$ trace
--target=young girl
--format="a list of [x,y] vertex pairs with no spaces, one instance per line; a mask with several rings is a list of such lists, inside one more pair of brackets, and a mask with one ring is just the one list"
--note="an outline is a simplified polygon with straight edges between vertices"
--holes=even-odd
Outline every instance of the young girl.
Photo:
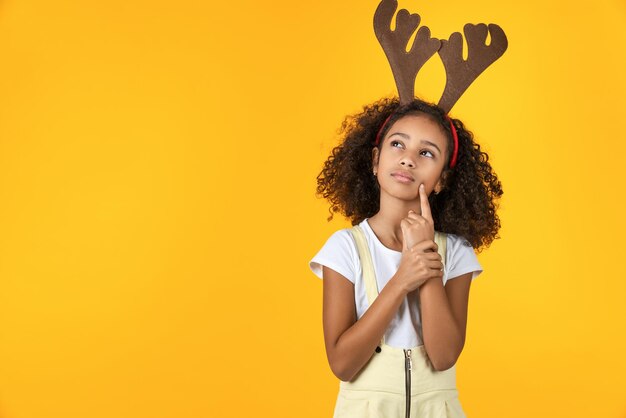
[[464,347],[470,283],[482,270],[474,252],[489,246],[500,230],[496,201],[502,194],[501,186],[484,153],[460,120],[449,118],[441,108],[418,99],[403,105],[394,98],[378,101],[365,107],[362,113],[347,118],[342,125],[342,143],[333,150],[318,178],[317,192],[331,203],[329,220],[338,212],[349,218],[355,227],[336,231],[309,263],[313,272],[323,280],[323,323],[326,353],[332,371],[341,381],[333,417],[341,417],[464,417],[456,387],[455,364]]

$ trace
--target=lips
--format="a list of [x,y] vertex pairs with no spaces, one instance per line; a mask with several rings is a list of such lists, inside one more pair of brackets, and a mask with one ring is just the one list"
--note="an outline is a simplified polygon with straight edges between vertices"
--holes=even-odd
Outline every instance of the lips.
[[401,181],[406,182],[412,182],[414,181],[414,177],[409,173],[405,171],[394,171],[394,172],[390,174],[395,178]]

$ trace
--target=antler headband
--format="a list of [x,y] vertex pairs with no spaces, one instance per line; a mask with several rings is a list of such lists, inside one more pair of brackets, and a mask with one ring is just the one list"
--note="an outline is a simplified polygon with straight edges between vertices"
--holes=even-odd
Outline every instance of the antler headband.
[[[390,64],[398,91],[401,105],[409,103],[414,100],[414,86],[416,77],[420,69],[437,51],[446,69],[446,85],[438,104],[447,114],[473,81],[488,67],[504,54],[508,44],[505,32],[497,25],[467,24],[463,27],[468,46],[468,57],[465,61],[462,56],[463,38],[459,32],[454,32],[447,41],[431,38],[429,28],[425,26],[420,27],[409,52],[405,52],[409,39],[418,27],[422,18],[417,14],[410,14],[405,8],[399,11],[396,18],[396,29],[391,31],[390,24],[397,8],[397,0],[382,0],[374,14],[374,30]],[[451,168],[455,166],[458,152],[458,136],[452,120],[448,116],[454,140],[454,148],[450,163]],[[375,146],[380,142],[380,135],[391,116],[391,114],[382,125],[377,135]],[[490,45],[485,44],[488,31],[491,36]]]

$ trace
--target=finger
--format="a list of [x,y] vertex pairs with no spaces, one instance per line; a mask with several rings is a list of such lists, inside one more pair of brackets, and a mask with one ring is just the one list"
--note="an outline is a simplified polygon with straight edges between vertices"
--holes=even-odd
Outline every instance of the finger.
[[[434,261],[442,261],[441,257],[437,251],[432,248],[434,247],[430,247],[423,251],[416,249],[415,251],[415,255],[425,260]],[[412,247],[415,248],[416,246]]]
[[429,269],[425,275],[424,277],[426,280],[435,279],[442,279],[443,277],[443,272],[440,270]]
[[443,271],[441,270],[432,270],[431,269],[432,273],[430,278],[442,279],[443,277]]
[[409,249],[407,243],[406,231],[409,227],[410,223],[407,219],[403,219],[400,223],[402,235],[403,235],[403,251],[408,251]]
[[428,260],[438,261],[440,262],[442,261],[441,257],[438,252],[434,251],[430,252],[427,252],[423,254],[423,258],[424,257]]
[[441,258],[435,258],[431,256],[437,253],[431,252],[414,252],[411,254],[415,261],[422,263],[429,268],[437,269],[441,269],[443,265]]
[[419,243],[412,247],[412,250],[422,253],[427,251],[425,250],[432,250],[436,253],[438,249],[438,245],[432,240],[426,240]]
[[420,215],[416,212],[413,210],[409,210],[408,214],[408,218],[412,220],[416,220],[419,219]]
[[439,247],[433,240],[425,240],[427,241],[422,241],[416,244],[413,248],[423,253],[431,251],[438,252],[436,251],[440,248]]
[[430,270],[431,274],[432,274],[436,277],[443,277],[444,272],[443,271],[443,266],[439,266],[441,267],[431,268]]
[[443,263],[442,263],[439,261],[429,261],[428,260],[427,265],[430,269],[437,270],[442,270],[443,268]]
[[419,190],[420,198],[421,216],[432,222],[433,221],[430,207],[428,199],[428,197],[426,194],[425,189],[423,184],[421,184]]

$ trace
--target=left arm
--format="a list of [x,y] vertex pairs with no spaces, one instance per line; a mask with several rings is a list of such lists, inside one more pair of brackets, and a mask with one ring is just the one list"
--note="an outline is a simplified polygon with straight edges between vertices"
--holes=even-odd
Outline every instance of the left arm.
[[[439,371],[447,370],[455,364],[463,348],[465,340],[468,303],[472,272],[448,280],[444,288],[441,278],[432,278],[423,283],[419,289],[420,303],[420,313],[422,324],[422,331],[425,349],[434,368]],[[419,195],[421,214],[417,215],[413,211],[409,211],[408,217],[403,220],[406,224],[403,228],[403,234],[407,236],[403,244],[410,248],[419,242],[428,239],[434,240],[434,223],[424,186],[420,184]]]
[[471,272],[447,281],[445,287],[440,279],[430,279],[419,288],[423,337],[426,351],[435,369],[441,371],[451,368],[456,362],[464,346],[465,340],[469,294],[472,274]]

